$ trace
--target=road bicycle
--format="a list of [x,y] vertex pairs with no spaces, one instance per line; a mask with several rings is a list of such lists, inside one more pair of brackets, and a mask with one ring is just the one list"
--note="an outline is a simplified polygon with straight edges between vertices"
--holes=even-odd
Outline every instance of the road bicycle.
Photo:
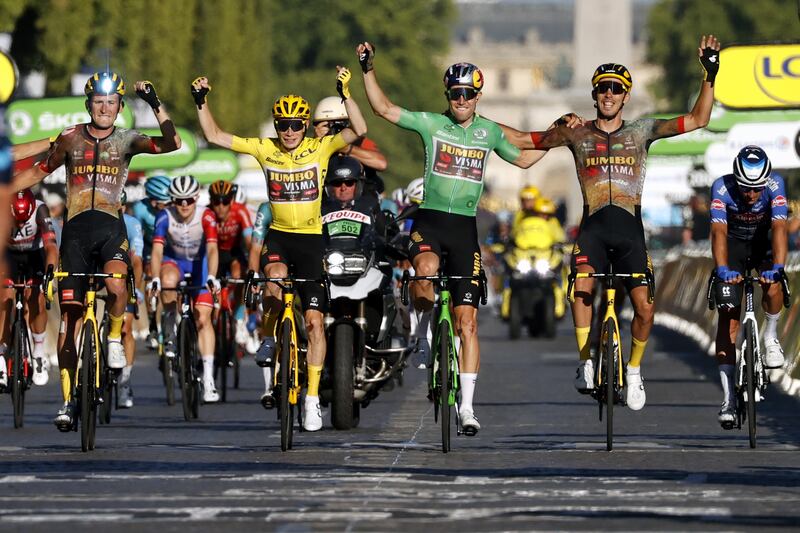
[[[743,343],[737,353],[736,371],[734,380],[736,391],[736,422],[724,427],[731,430],[735,425],[739,430],[746,420],[748,427],[750,448],[755,448],[757,444],[757,423],[756,403],[764,399],[766,388],[770,381],[768,372],[763,362],[759,328],[754,309],[754,285],[761,282],[759,277],[750,275],[750,268],[741,276],[744,287],[745,313],[741,325],[744,329]],[[783,295],[783,306],[789,308],[791,301],[788,280],[784,269],[779,269],[779,281]],[[713,310],[716,306],[714,284],[723,282],[713,272],[709,280],[707,296],[709,308]]]
[[[273,283],[282,288],[282,313],[278,322],[277,347],[277,356],[273,364],[275,365],[273,394],[276,398],[281,429],[281,450],[286,451],[292,448],[293,438],[294,412],[299,400],[300,391],[306,371],[305,355],[307,351],[302,313],[295,308],[297,285],[303,283],[321,283],[327,285],[324,280],[319,280],[296,278],[255,278],[254,271],[249,271],[246,278],[244,291],[246,306],[252,308],[256,302],[256,294],[252,290],[260,284]],[[302,428],[302,411],[298,406],[297,411],[298,426]]]
[[[464,280],[477,281],[480,285],[480,303],[486,306],[486,277],[483,269],[478,276],[449,276],[442,273],[440,268],[440,274],[433,276],[411,276],[407,269],[402,275],[401,298],[403,305],[409,306],[409,283],[413,281],[431,281],[439,295],[433,314],[433,344],[428,365],[428,397],[434,404],[434,421],[440,421],[442,452],[447,454],[451,448],[450,422],[451,408],[455,409],[456,432],[458,436],[462,433],[458,413],[458,395],[460,386],[458,354],[457,354],[451,310],[451,295],[449,289],[450,282]],[[463,434],[474,435],[472,431]]]
[[221,402],[227,402],[228,375],[229,369],[232,373],[232,382],[233,388],[239,389],[240,369],[240,360],[238,352],[238,347],[235,341],[235,328],[234,311],[231,301],[228,285],[244,284],[244,280],[224,277],[219,279],[221,288],[220,295],[220,307],[214,324],[215,330],[215,350],[214,373],[221,390]]
[[96,301],[100,283],[107,279],[127,279],[129,303],[135,303],[135,297],[133,277],[130,271],[126,274],[116,273],[75,273],[56,271],[50,276],[46,276],[45,291],[48,307],[54,296],[54,281],[70,277],[86,279],[87,285],[82,322],[79,336],[77,369],[70,396],[71,401],[78,400],[71,430],[77,431],[80,426],[82,451],[86,452],[95,448],[95,442],[98,407],[104,402],[101,378],[106,367],[105,356],[102,349],[100,332],[96,315]]
[[645,280],[648,288],[648,300],[651,304],[654,299],[654,278],[652,272],[638,273],[615,273],[610,264],[607,273],[581,272],[572,272],[569,277],[568,293],[570,301],[574,303],[574,284],[576,279],[594,278],[601,280],[603,285],[605,312],[602,324],[601,333],[593,350],[594,376],[594,387],[589,394],[598,402],[599,419],[602,423],[605,409],[606,433],[606,450],[613,451],[613,416],[615,404],[625,406],[625,400],[622,391],[626,385],[618,318],[615,309],[616,286],[617,282],[624,279]]

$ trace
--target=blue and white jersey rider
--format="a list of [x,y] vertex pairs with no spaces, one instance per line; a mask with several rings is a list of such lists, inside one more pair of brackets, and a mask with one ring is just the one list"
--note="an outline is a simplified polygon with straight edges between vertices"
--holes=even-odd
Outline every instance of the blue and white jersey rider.
[[727,224],[729,237],[747,241],[765,238],[771,226],[772,221],[781,220],[786,220],[788,216],[788,205],[784,180],[781,176],[773,173],[767,178],[763,193],[753,205],[747,205],[738,185],[736,176],[732,174],[725,175],[716,179],[712,187],[711,216],[711,222]]
[[132,216],[136,218],[141,224],[143,232],[143,250],[141,256],[146,263],[148,262],[151,254],[156,218],[159,212],[169,203],[170,199],[168,191],[171,179],[166,176],[159,175],[148,178],[145,184],[146,197],[132,204],[131,209]]

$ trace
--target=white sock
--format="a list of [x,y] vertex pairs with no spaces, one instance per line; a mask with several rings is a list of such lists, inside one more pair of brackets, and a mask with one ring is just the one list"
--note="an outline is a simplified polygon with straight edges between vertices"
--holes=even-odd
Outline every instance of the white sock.
[[473,406],[473,399],[478,373],[462,373],[458,376],[460,377],[461,397],[461,402],[459,406],[460,410],[474,411]]
[[214,384],[214,355],[213,354],[209,355],[202,355],[203,367],[203,375],[204,383],[209,384]]
[[0,375],[4,375],[6,374],[7,366],[6,360],[4,355],[0,353]]
[[734,365],[728,364],[720,364],[719,369],[720,377],[723,391],[724,401],[732,402],[735,396],[734,377],[734,373],[735,369]]
[[31,336],[33,340],[34,344],[33,349],[33,353],[34,357],[44,357],[44,343],[46,339],[46,332],[39,333],[31,332]]
[[423,334],[428,341],[428,345],[432,347],[432,330],[431,326],[432,310],[423,312],[416,311],[418,322],[416,332],[417,338],[421,338]]
[[132,368],[132,365],[127,365],[122,369],[121,374],[120,383],[123,384],[128,384],[130,380]]
[[270,392],[272,388],[272,367],[263,367],[263,372],[265,387],[265,392]]
[[765,318],[764,337],[765,341],[777,338],[777,324],[780,317],[780,311],[775,314],[765,313]]

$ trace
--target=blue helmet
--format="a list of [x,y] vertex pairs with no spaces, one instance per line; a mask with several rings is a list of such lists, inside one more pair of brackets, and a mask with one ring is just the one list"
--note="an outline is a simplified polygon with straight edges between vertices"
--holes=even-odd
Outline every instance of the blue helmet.
[[145,184],[145,191],[148,198],[160,202],[166,202],[170,201],[169,188],[172,180],[169,177],[161,175],[153,176],[148,179]]
[[763,149],[754,145],[750,145],[742,148],[736,157],[733,164],[733,172],[739,185],[747,187],[761,187],[765,185],[771,172],[771,164],[767,155]]

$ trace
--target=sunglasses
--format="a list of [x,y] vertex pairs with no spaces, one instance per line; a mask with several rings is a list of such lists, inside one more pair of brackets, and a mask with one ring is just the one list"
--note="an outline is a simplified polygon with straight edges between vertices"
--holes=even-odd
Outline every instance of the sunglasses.
[[343,185],[347,187],[352,187],[356,184],[356,180],[350,179],[346,179],[348,180],[341,180],[334,183],[334,186],[339,186]]
[[188,206],[192,205],[196,202],[196,198],[183,198],[181,199],[173,199],[173,204],[177,205],[178,206]]
[[474,99],[477,95],[479,91],[472,88],[466,87],[449,88],[445,93],[450,101],[457,101],[462,97],[466,100],[470,100]]
[[745,186],[741,185],[739,185],[739,187],[742,192],[749,193],[758,193],[762,192],[765,188],[764,186],[752,187]]
[[617,95],[622,94],[626,91],[624,86],[620,83],[613,81],[608,80],[599,82],[595,87],[596,93],[602,94],[606,93],[610,89],[613,95]]
[[211,203],[214,205],[230,205],[232,201],[232,197],[217,197],[215,198],[211,198]]
[[275,125],[276,129],[281,132],[285,132],[290,129],[295,132],[301,131],[305,126],[305,121],[301,120],[276,120]]

